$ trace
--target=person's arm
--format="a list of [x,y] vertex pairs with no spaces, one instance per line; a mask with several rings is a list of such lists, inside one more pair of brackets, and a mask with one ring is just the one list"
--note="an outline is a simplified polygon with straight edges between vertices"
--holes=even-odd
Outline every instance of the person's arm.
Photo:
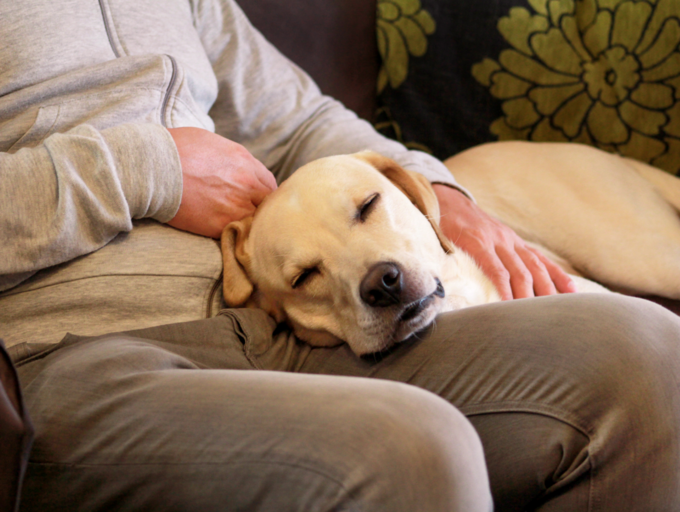
[[132,219],[152,218],[165,223],[174,217],[180,204],[182,185],[180,161],[173,139],[165,128],[151,124],[125,124],[100,131],[88,125],[81,125],[65,133],[53,134],[37,147],[21,149],[15,153],[0,153],[0,237],[2,241],[0,263],[0,291],[14,286],[40,269],[64,262],[99,249],[118,234],[132,229]]
[[404,146],[377,133],[370,124],[360,119],[338,102],[322,94],[309,76],[283,56],[252,27],[245,16],[232,0],[198,0],[194,5],[194,15],[198,31],[218,79],[219,96],[210,113],[215,122],[217,133],[242,144],[269,168],[280,182],[303,164],[324,156],[351,153],[366,149],[371,149],[393,159],[405,168],[421,173],[431,182],[449,190],[437,194],[441,205],[444,232],[458,245],[470,253],[499,289],[503,298],[521,297],[573,290],[569,277],[532,250],[528,249],[511,229],[489,218],[467,197],[463,196],[452,175],[441,162],[423,152],[407,150]]
[[406,168],[422,173],[431,181],[455,184],[455,180],[441,162],[423,152],[407,150],[404,146],[377,133],[371,124],[359,118],[339,102],[321,93],[315,83],[307,74],[276,50],[249,22],[238,6],[231,0],[196,0],[194,12],[195,24],[218,81],[218,97],[210,112],[217,133],[244,146],[282,181],[305,163],[326,156],[351,153],[370,149],[393,159]]

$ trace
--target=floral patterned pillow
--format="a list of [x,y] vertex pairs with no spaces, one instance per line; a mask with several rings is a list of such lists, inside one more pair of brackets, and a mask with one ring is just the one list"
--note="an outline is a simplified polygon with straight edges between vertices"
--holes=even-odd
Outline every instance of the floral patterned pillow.
[[680,170],[680,0],[510,0],[469,2],[446,0],[378,0],[378,42],[383,61],[378,87],[381,99],[377,128],[402,142],[444,158],[475,144],[493,140],[569,141],[580,142],[645,161],[675,174]]

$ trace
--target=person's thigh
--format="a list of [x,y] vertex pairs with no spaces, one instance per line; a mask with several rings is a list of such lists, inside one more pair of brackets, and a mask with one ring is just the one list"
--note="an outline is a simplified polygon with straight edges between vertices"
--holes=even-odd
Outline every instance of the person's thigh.
[[304,375],[256,370],[244,350],[251,336],[272,335],[265,315],[244,313],[209,320],[88,339],[70,339],[59,348],[18,364],[28,406],[37,432],[22,495],[22,511],[133,511],[338,511],[490,511],[491,501],[481,444],[473,428],[461,413],[436,395],[403,384],[354,378]]
[[279,336],[271,347],[252,347],[263,366],[319,374],[363,376],[404,382],[432,391],[456,406],[468,416],[482,438],[497,510],[620,511],[680,511],[679,488],[680,397],[678,388],[680,365],[680,318],[649,302],[617,296],[579,294],[499,303],[442,315],[428,331],[381,356],[355,357],[346,346],[312,350],[301,347],[290,337]]

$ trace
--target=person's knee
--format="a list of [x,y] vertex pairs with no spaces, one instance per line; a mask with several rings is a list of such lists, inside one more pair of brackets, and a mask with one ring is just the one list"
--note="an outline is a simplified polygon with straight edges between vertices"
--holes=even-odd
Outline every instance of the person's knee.
[[602,296],[601,300],[585,306],[590,313],[574,333],[588,344],[581,342],[581,352],[579,368],[584,383],[588,385],[594,395],[636,410],[648,409],[656,403],[664,403],[664,413],[677,402],[678,371],[680,371],[680,319],[658,306],[647,301],[620,297]]
[[[581,475],[598,474],[598,487],[616,496],[619,503],[645,502],[634,495],[641,477],[649,484],[648,503],[675,503],[677,474],[680,469],[680,396],[677,391],[680,369],[680,318],[648,301],[607,294],[574,294],[493,304],[441,316],[431,337],[413,347],[419,371],[411,381],[440,393],[467,414],[486,414],[516,412],[543,415],[548,423],[558,427],[553,450],[536,449],[537,456],[554,475],[561,464],[551,462],[567,447],[575,466],[594,469]],[[480,434],[491,455],[500,432],[479,429]],[[520,448],[507,441],[497,452],[502,454]],[[494,428],[501,429],[506,421],[500,418]],[[647,510],[665,510],[648,506]]]
[[492,502],[481,443],[473,427],[461,413],[447,402],[432,394],[414,387],[401,384],[372,382],[379,385],[361,399],[361,404],[348,428],[356,434],[362,456],[355,464],[351,478],[356,479],[352,486],[363,491],[368,502],[384,504],[375,510],[481,511],[486,512],[492,509]]
[[585,347],[575,371],[580,385],[580,406],[574,405],[573,410],[588,422],[586,426],[592,442],[599,449],[594,459],[600,467],[618,468],[619,478],[632,480],[633,474],[645,475],[653,485],[655,495],[672,502],[671,495],[678,497],[675,480],[680,466],[680,424],[680,398],[678,391],[680,364],[680,319],[652,302],[621,297],[602,296],[600,301],[593,301],[587,323],[579,328],[583,336],[590,334],[590,347]]
[[559,308],[543,311],[550,318],[540,333],[545,339],[544,346],[534,348],[535,358],[527,360],[527,364],[548,367],[544,381],[554,376],[555,386],[542,389],[542,395],[560,393],[562,397],[554,402],[585,416],[590,412],[616,409],[618,414],[625,410],[628,415],[644,417],[675,416],[674,408],[678,402],[677,395],[678,373],[680,369],[680,319],[651,302],[615,295],[583,295],[561,302]]
[[[461,409],[466,412],[481,410],[479,404],[487,406],[486,412],[498,412],[497,404],[503,404],[507,411],[527,413],[526,421],[533,424],[532,414],[546,424],[542,427],[553,443],[524,448],[518,443],[495,446],[500,422],[484,427],[483,421],[494,422],[494,417],[474,419],[489,452],[504,454],[508,450],[521,450],[529,457],[535,455],[545,474],[560,476],[557,486],[570,482],[572,487],[596,474],[595,484],[613,509],[646,510],[665,510],[678,499],[677,476],[680,466],[680,396],[678,392],[680,365],[680,318],[651,302],[614,295],[582,295],[576,294],[489,306],[487,315],[498,313],[495,324],[487,323],[486,336],[479,341],[488,357],[469,359],[470,372],[488,376],[481,384],[467,389]],[[529,484],[510,488],[514,496],[523,488],[528,490],[524,497],[536,496],[536,490]],[[508,457],[499,463],[489,460],[494,474],[507,469]],[[525,435],[530,428],[519,426],[515,437]],[[501,495],[498,482],[492,479],[495,493]]]

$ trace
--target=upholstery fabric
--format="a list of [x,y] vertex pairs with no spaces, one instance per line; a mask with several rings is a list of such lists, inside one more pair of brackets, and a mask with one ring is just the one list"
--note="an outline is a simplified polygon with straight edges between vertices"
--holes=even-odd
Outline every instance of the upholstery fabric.
[[375,114],[376,106],[375,84],[379,66],[379,57],[375,42],[375,0],[345,0],[338,2],[299,0],[238,0],[239,4],[255,27],[263,33],[280,51],[310,74],[324,93],[334,97],[365,119],[371,120]]
[[451,2],[440,0],[378,0],[378,40],[383,62],[379,83],[379,129],[412,147],[424,149],[442,159],[474,145],[495,140],[568,141],[584,143],[647,162],[677,175],[680,166],[680,0],[502,0],[491,2]]

